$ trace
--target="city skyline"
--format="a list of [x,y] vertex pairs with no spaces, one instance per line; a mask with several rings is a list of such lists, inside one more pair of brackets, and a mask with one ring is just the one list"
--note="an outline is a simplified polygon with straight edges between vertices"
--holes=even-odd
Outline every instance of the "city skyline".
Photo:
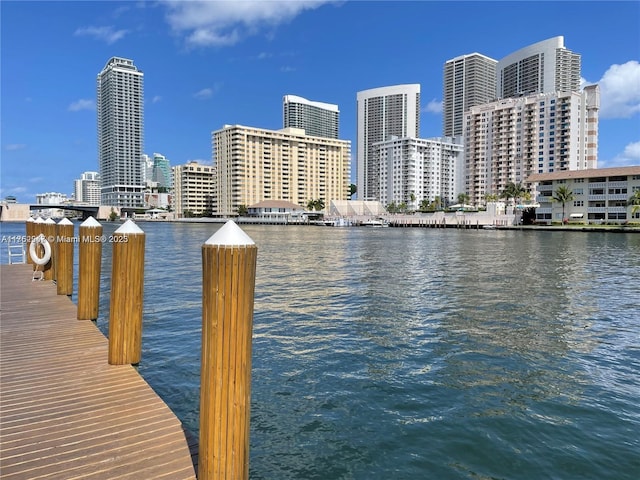
[[[563,36],[567,47],[581,55],[583,84],[599,83],[601,92],[599,167],[640,164],[640,137],[637,119],[640,111],[638,17],[640,6],[634,2],[580,2],[553,3],[553,12],[539,16],[547,2],[500,4],[493,2],[398,2],[347,2],[176,3],[146,2],[2,2],[2,168],[0,197],[15,195],[22,202],[34,201],[36,193],[55,191],[71,194],[74,180],[84,171],[98,171],[95,100],[95,75],[112,56],[131,58],[145,75],[145,153],[162,152],[175,166],[195,160],[211,164],[211,133],[226,124],[241,124],[276,130],[282,125],[282,95],[291,94],[340,107],[340,139],[352,141],[351,181],[356,184],[356,92],[396,84],[420,83],[422,104],[420,137],[439,137],[442,129],[442,76],[446,60],[476,52],[498,60],[524,47],[555,36]],[[434,19],[448,17],[447,28]],[[518,29],[505,25],[517,19]]]

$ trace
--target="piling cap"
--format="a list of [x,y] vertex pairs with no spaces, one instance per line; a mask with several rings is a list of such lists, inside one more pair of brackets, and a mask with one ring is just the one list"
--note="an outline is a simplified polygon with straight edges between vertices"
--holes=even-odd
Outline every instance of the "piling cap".
[[255,245],[254,241],[232,220],[229,220],[205,242],[205,245],[217,245],[238,246]]
[[43,219],[40,217],[38,217],[35,221],[35,223],[45,223]]
[[33,217],[29,217],[26,221],[27,222],[35,222],[35,219]]
[[94,217],[90,216],[79,226],[84,227],[100,227],[102,226]]
[[46,224],[55,224],[55,221],[53,219],[49,218],[46,218],[48,219],[43,222]]
[[144,234],[143,230],[138,227],[130,218],[113,233],[122,234]]
[[61,219],[58,223],[58,225],[73,225],[73,224],[70,220],[65,217],[66,218]]

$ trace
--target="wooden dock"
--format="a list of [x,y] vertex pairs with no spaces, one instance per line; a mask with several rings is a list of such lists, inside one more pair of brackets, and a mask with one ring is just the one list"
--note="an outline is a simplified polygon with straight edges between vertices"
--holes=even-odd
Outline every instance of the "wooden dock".
[[131,365],[117,366],[107,364],[108,341],[92,321],[76,320],[76,306],[65,295],[57,296],[55,285],[50,281],[32,281],[32,265],[0,265],[0,476],[3,480],[18,479],[196,479],[192,453],[179,420]]

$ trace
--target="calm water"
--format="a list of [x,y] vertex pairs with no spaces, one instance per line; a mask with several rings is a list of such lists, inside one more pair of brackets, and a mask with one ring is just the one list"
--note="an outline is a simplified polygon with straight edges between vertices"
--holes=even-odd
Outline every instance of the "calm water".
[[[242,226],[258,245],[253,357],[250,478],[259,479],[640,479],[640,234],[604,233]],[[197,432],[201,317],[201,245],[219,226],[140,223],[147,234],[143,353],[140,371],[192,432]],[[104,247],[103,290],[109,292],[111,247]],[[106,334],[109,303],[104,295],[98,325]],[[24,225],[2,224],[2,234],[24,233]],[[6,263],[6,246],[2,246],[2,263]],[[115,225],[105,224],[105,232],[111,232]]]

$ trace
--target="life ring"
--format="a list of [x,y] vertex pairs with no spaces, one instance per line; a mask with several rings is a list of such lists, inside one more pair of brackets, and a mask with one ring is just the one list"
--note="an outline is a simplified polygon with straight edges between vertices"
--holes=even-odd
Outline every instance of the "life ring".
[[[51,246],[44,235],[41,234],[33,240],[30,245],[29,250],[30,256],[35,265],[46,265],[50,261],[51,257]],[[41,244],[44,248],[44,254],[42,258],[38,257],[36,250],[36,244]]]

